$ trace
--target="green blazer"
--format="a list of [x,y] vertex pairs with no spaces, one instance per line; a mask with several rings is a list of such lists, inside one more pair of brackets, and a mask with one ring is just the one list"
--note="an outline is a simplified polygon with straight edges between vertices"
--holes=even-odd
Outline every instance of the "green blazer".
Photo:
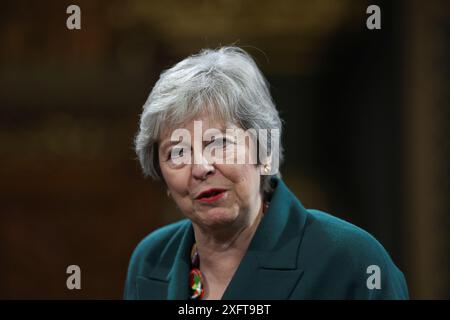
[[[296,197],[286,186],[281,179],[274,179],[275,190],[269,207],[262,219],[245,255],[224,294],[222,299],[408,299],[407,285],[403,274],[395,265],[386,251],[378,241],[365,231],[349,223],[321,211],[305,209]],[[185,219],[152,232],[137,246],[130,261],[125,287],[124,299],[189,299],[188,278],[190,267],[190,251],[194,241],[194,234],[191,221]],[[378,272],[371,269],[374,265],[378,267]]]

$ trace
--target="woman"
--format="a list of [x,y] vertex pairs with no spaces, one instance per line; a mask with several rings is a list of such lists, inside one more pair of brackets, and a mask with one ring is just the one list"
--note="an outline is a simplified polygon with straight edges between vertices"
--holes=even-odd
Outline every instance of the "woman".
[[[265,79],[250,56],[242,48],[224,47],[217,50],[203,50],[198,54],[187,58],[161,74],[144,107],[136,140],[136,149],[144,174],[163,181],[170,196],[187,219],[164,227],[149,234],[136,248],[130,262],[124,295],[125,299],[407,299],[408,294],[404,276],[394,264],[385,250],[371,235],[351,224],[320,211],[305,209],[297,198],[288,189],[278,173],[278,165],[282,159],[280,141],[281,121],[271,97]],[[242,132],[249,135],[242,140]],[[265,129],[266,136],[259,134]]]

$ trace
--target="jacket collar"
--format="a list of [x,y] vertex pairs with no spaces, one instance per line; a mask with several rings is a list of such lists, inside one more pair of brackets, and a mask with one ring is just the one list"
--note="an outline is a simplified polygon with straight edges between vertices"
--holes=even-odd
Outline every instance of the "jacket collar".
[[[276,186],[269,207],[258,227],[248,249],[231,281],[223,295],[223,299],[288,299],[293,289],[300,279],[303,272],[297,265],[299,250],[306,222],[307,212],[298,199],[290,191],[281,179],[275,178],[271,181]],[[188,278],[190,267],[190,259],[189,254],[194,241],[194,234],[191,222],[186,222],[181,241],[174,259],[167,254],[162,260],[173,260],[171,269],[162,268],[153,270],[147,279],[140,277],[137,280],[139,299],[170,299],[183,300],[189,297]]]

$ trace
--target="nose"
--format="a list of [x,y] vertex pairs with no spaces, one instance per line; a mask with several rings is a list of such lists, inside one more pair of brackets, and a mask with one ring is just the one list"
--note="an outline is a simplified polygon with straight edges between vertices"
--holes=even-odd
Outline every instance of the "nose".
[[192,176],[196,179],[200,180],[204,180],[209,176],[214,174],[216,169],[215,169],[214,165],[213,165],[206,160],[202,155],[200,158],[201,159],[200,163],[196,164],[194,163],[192,166]]

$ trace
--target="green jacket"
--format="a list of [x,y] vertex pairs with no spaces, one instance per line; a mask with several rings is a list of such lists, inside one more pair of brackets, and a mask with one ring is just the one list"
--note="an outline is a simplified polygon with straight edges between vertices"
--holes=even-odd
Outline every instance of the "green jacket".
[[[378,241],[365,231],[349,223],[318,210],[306,210],[281,179],[275,179],[275,189],[269,208],[263,217],[245,255],[224,294],[222,299],[408,299],[407,285],[403,274],[395,265],[386,251]],[[124,299],[189,299],[188,278],[190,267],[190,251],[194,241],[192,223],[185,219],[152,232],[137,246],[130,260],[124,295]],[[371,269],[374,265],[379,267],[378,272]]]

